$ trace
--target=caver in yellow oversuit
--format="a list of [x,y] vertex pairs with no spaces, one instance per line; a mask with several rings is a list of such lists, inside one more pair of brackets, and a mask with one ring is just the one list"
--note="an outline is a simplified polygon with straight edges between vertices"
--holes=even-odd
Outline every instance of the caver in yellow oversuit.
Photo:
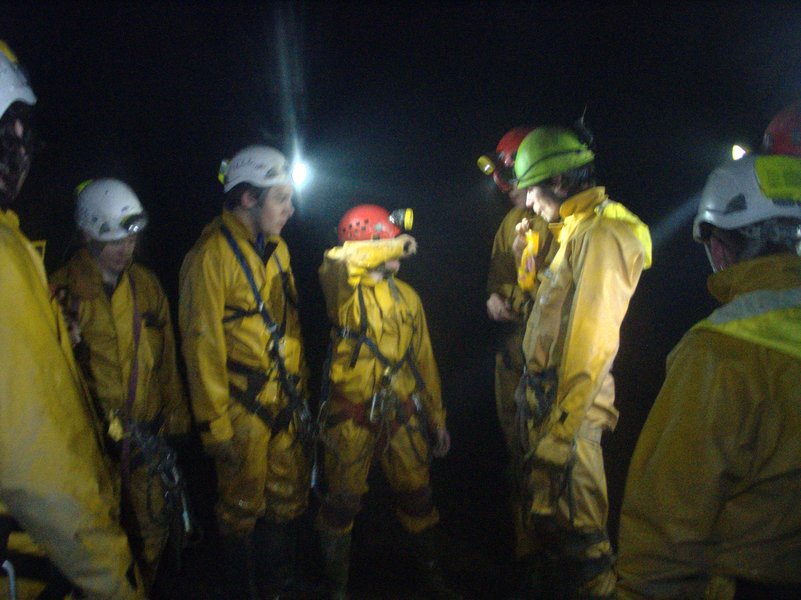
[[[164,501],[165,486],[158,468],[159,455],[150,451],[149,444],[157,437],[163,446],[166,436],[187,433],[189,426],[188,407],[176,367],[175,346],[167,298],[154,274],[138,264],[133,264],[122,273],[110,296],[104,287],[100,269],[87,249],[83,248],[76,253],[65,266],[51,277],[51,286],[61,294],[64,306],[72,315],[80,329],[85,352],[79,346],[76,350],[80,360],[85,353],[84,368],[103,428],[111,435],[108,445],[123,485],[123,524],[137,553],[146,583],[152,585],[168,535],[169,519],[180,515],[171,515]],[[118,435],[129,431],[134,438],[127,447]],[[136,381],[131,381],[135,361]]]
[[516,452],[515,413],[514,393],[524,366],[522,343],[526,322],[538,280],[531,290],[523,290],[518,284],[518,267],[512,247],[516,234],[516,226],[524,219],[528,219],[538,233],[540,257],[538,270],[543,269],[555,252],[556,245],[551,242],[552,238],[546,222],[526,208],[514,208],[507,213],[498,229],[493,244],[487,287],[489,296],[496,294],[508,302],[508,307],[516,319],[499,324],[503,329],[496,356],[495,377],[496,407],[501,428],[510,453]]
[[[329,394],[320,415],[324,453],[325,494],[317,521],[321,533],[325,563],[333,597],[343,597],[347,583],[350,534],[363,495],[367,492],[367,474],[377,460],[397,498],[396,514],[402,526],[417,540],[428,540],[440,516],[433,503],[429,475],[430,445],[432,437],[447,435],[439,375],[431,347],[425,315],[419,297],[409,285],[396,279],[386,264],[407,255],[412,240],[409,236],[393,237],[401,231],[388,221],[386,211],[373,205],[361,205],[345,215],[340,225],[356,214],[369,226],[365,237],[358,233],[339,237],[355,239],[327,251],[319,274],[333,328],[328,373]],[[447,598],[448,592],[439,574],[431,592]],[[370,240],[373,226],[377,221],[379,234],[384,239]],[[434,551],[429,544],[424,553]]]
[[[496,323],[497,332],[495,363],[495,402],[499,422],[510,456],[514,456],[518,450],[515,422],[516,408],[514,394],[524,367],[522,343],[527,318],[538,281],[533,274],[550,260],[555,248],[546,222],[525,206],[526,191],[518,189],[514,177],[514,162],[520,143],[532,129],[528,127],[516,127],[507,132],[499,141],[494,156],[483,155],[477,161],[480,169],[487,175],[491,175],[496,184],[514,206],[506,215],[498,228],[493,242],[487,286],[487,310],[489,318]],[[524,508],[519,491],[519,477],[512,474],[512,492],[510,500],[515,534],[515,558],[521,562],[531,551],[525,516],[527,512]],[[527,264],[531,269],[521,284],[519,274],[520,263],[513,250],[517,225],[525,219],[531,222],[532,245],[536,247],[533,264]]]
[[[516,164],[521,186],[530,187],[527,202],[550,221],[559,248],[548,268],[542,273],[523,344],[527,366],[518,394],[520,441],[528,446],[522,467],[529,474],[524,481],[531,499],[531,523],[534,539],[547,563],[544,594],[570,598],[584,593],[604,598],[613,592],[612,554],[606,530],[608,503],[601,445],[601,431],[613,429],[617,421],[611,365],[618,349],[620,327],[643,268],[650,267],[651,249],[648,228],[624,207],[608,198],[603,187],[585,187],[593,180],[591,166],[594,154],[575,132],[545,126],[535,130],[522,142]],[[582,191],[568,195],[571,184]]]
[[0,357],[3,367],[0,377],[0,496],[4,511],[18,521],[63,573],[92,599],[129,599],[144,597],[125,535],[118,525],[112,482],[101,451],[101,441],[92,425],[92,408],[71,351],[69,336],[57,304],[50,296],[42,260],[20,229],[17,216],[10,209],[29,167],[29,121],[21,108],[35,104],[35,98],[10,50],[0,41],[0,147],[0,277]]
[[[618,598],[648,598],[801,598],[801,389],[801,262],[794,247],[801,244],[801,186],[792,194],[780,193],[781,203],[774,203],[757,186],[753,156],[717,169],[706,185],[696,221],[696,239],[706,242],[716,271],[708,280],[709,291],[724,305],[690,330],[668,357],[666,379],[644,426],[631,461],[621,513]],[[735,244],[756,244],[762,251],[731,254],[736,259],[726,265],[714,248],[731,243],[733,233],[741,237]],[[789,168],[779,167],[775,181],[798,182],[801,160],[793,157]],[[761,239],[770,226],[794,224],[796,232],[778,229]]]
[[[295,521],[307,508],[310,474],[307,440],[306,370],[297,307],[297,295],[287,245],[277,233],[291,214],[291,194],[282,154],[268,147],[251,147],[240,152],[230,163],[225,180],[229,200],[223,214],[207,226],[183,263],[180,280],[180,324],[193,408],[205,450],[215,459],[219,496],[216,509],[219,528],[232,566],[237,552],[244,563],[252,557],[251,536],[259,520],[256,543],[263,537],[289,536],[288,544],[293,543]],[[273,215],[274,193],[280,193],[285,215]],[[260,571],[270,567],[270,556],[255,556]],[[279,223],[258,233],[246,226],[263,227],[271,218]],[[234,577],[252,578],[252,569],[244,569]],[[271,170],[256,172],[254,166],[266,164]]]

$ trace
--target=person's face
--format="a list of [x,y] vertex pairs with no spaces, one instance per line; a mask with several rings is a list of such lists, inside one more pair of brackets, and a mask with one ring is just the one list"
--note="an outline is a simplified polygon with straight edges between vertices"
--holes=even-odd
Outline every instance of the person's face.
[[527,189],[526,200],[526,206],[532,210],[548,222],[556,222],[559,218],[559,203],[549,188],[545,186],[536,185]]
[[293,193],[293,189],[291,185],[282,184],[273,186],[270,188],[265,199],[261,206],[254,207],[255,213],[255,223],[259,232],[268,235],[279,235],[289,219],[294,213],[294,207],[292,201]]
[[132,261],[133,255],[138,238],[138,234],[133,234],[119,240],[107,242],[94,242],[92,245],[97,249],[93,254],[103,275],[111,276],[115,279],[125,270]]
[[12,120],[3,127],[4,131],[0,132],[9,145],[8,152],[6,157],[8,172],[4,169],[0,169],[0,195],[3,199],[3,204],[9,204],[16,197],[22,186],[28,173],[30,165],[30,159],[26,146],[23,142],[26,130],[22,119],[18,118]]

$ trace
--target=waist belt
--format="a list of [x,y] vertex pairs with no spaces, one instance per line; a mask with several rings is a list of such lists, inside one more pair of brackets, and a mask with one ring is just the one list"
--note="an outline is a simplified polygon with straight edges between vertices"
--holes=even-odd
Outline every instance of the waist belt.
[[[372,405],[371,401],[361,402],[353,402],[341,396],[333,396],[330,404],[339,410],[329,414],[326,420],[330,428],[348,420],[352,420],[361,427],[370,429],[378,426],[378,422],[371,420],[370,416]],[[412,416],[419,412],[413,398],[409,397],[404,399],[398,398],[394,408],[394,418],[390,421],[394,430],[407,423]]]

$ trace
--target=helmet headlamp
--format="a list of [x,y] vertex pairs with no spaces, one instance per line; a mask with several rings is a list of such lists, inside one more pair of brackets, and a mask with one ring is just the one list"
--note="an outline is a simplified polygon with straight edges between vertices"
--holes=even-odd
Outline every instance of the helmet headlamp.
[[148,223],[148,217],[145,211],[127,216],[120,220],[120,228],[127,232],[130,235],[137,234],[144,230]]
[[413,226],[414,216],[413,209],[409,208],[405,208],[403,209],[397,209],[393,210],[389,217],[389,221],[403,231],[411,231]]

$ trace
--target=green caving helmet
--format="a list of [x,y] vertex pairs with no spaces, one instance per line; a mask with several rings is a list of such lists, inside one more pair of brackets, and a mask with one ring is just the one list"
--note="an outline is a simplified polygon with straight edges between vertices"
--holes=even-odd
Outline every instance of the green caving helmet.
[[544,126],[534,130],[525,137],[518,150],[514,165],[518,188],[522,189],[533,186],[556,175],[587,164],[593,161],[595,156],[592,150],[580,140],[577,134],[568,129],[552,126]]

